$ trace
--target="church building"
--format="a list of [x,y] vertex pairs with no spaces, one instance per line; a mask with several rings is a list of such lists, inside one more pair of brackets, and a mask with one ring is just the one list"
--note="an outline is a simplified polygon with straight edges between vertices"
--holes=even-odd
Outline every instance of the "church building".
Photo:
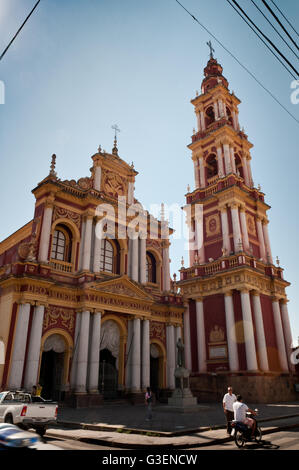
[[238,113],[239,99],[230,91],[222,68],[211,52],[199,93],[191,100],[198,124],[189,146],[194,167],[194,189],[188,191],[184,208],[189,229],[189,260],[182,263],[178,281],[171,279],[169,253],[171,230],[161,211],[161,221],[146,212],[135,197],[134,186],[137,171],[119,156],[116,136],[111,154],[99,148],[92,158],[91,175],[77,180],[61,180],[55,172],[56,159],[53,155],[49,174],[32,190],[35,200],[32,220],[0,243],[0,340],[5,348],[5,363],[0,366],[0,389],[30,389],[38,383],[42,386],[42,396],[79,406],[91,406],[107,399],[124,397],[136,401],[142,399],[145,388],[150,385],[157,397],[167,396],[175,387],[176,345],[179,338],[184,340],[185,365],[191,372],[190,382],[192,391],[200,401],[217,400],[229,384],[249,401],[278,401],[296,399],[294,385],[298,378],[291,360],[292,339],[287,306],[286,289],[289,285],[278,262],[274,266],[268,230],[268,205],[260,187],[255,187],[251,170],[251,143],[239,124]]

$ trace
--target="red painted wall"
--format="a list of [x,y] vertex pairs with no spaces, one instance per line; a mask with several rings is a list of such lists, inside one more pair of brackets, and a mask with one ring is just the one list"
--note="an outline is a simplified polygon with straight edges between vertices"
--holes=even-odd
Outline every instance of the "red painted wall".
[[272,298],[262,294],[260,296],[264,327],[267,349],[269,365],[270,370],[280,370],[278,351],[276,337],[274,321],[272,306]]
[[[227,341],[226,328],[225,311],[224,294],[217,294],[210,296],[206,297],[203,302],[204,314],[205,329],[206,347],[207,360],[209,360],[209,340],[210,334],[212,330],[216,325],[222,329],[223,329],[225,336],[223,341]],[[208,364],[207,371],[223,370],[228,370],[229,368],[228,363],[216,362],[212,364]]]
[[245,346],[244,339],[243,320],[242,315],[241,296],[239,291],[235,290],[233,292],[233,303],[235,320],[236,330],[237,344],[238,348],[239,368],[241,370],[247,370],[247,366]]

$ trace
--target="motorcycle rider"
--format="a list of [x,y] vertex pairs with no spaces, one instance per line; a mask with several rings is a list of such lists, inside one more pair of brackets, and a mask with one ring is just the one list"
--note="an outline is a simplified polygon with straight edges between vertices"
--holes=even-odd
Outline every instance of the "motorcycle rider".
[[233,404],[234,414],[234,418],[235,420],[243,423],[251,428],[251,437],[253,437],[255,433],[256,425],[256,421],[253,419],[246,416],[246,412],[250,412],[252,415],[256,415],[256,412],[248,407],[244,402],[243,404],[243,399],[241,395],[237,395],[237,401]]

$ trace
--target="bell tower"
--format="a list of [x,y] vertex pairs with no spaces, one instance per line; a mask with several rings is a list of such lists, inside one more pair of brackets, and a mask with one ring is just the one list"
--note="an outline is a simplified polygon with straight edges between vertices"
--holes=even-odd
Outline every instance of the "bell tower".
[[[282,375],[290,377],[295,369],[290,361],[292,339],[288,315],[285,289],[289,284],[283,277],[283,269],[273,264],[268,228],[268,211],[270,207],[265,201],[265,196],[260,187],[255,188],[251,170],[251,144],[244,130],[240,130],[238,108],[241,102],[229,88],[229,83],[223,75],[223,68],[214,57],[212,45],[208,43],[211,50],[209,60],[204,70],[201,91],[191,101],[196,115],[197,127],[188,146],[191,151],[194,168],[194,190],[187,193],[185,208],[189,230],[189,267],[181,266],[179,285],[187,303],[184,319],[186,366],[192,371],[194,388],[201,387],[211,374],[224,377],[228,374],[237,377],[250,376],[255,391],[257,392],[260,378],[268,374],[275,374],[276,379]],[[270,381],[267,391],[272,400],[271,389]]]

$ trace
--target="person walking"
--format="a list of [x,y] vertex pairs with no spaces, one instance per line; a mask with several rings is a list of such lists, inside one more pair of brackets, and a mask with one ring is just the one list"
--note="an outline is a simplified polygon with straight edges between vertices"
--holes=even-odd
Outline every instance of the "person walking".
[[152,418],[152,404],[153,396],[150,387],[147,387],[147,390],[145,394],[145,402],[147,406],[147,408],[146,421],[150,421]]
[[237,401],[237,397],[236,396],[233,392],[233,388],[229,385],[227,393],[226,393],[223,398],[223,407],[226,419],[227,425],[227,434],[229,434],[230,435],[232,430],[231,426],[231,422],[234,418],[234,411],[233,404]]

